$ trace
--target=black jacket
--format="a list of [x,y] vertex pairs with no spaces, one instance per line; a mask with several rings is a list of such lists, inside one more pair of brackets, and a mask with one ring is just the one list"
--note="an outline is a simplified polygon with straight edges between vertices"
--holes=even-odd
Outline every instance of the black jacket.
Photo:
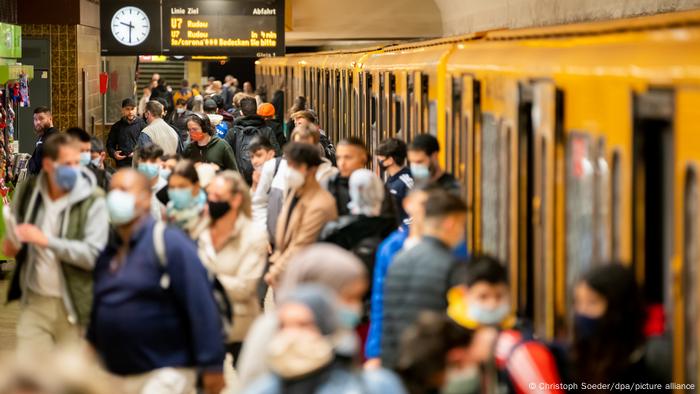
[[187,126],[187,119],[191,116],[195,114],[193,111],[185,110],[182,114],[178,114],[175,110],[168,114],[168,119],[166,119],[167,123],[177,132],[180,140],[183,146],[187,145],[189,141],[189,132]]
[[142,118],[138,117],[130,124],[123,118],[112,125],[107,138],[106,147],[108,155],[115,160],[117,168],[128,167],[132,167],[132,158],[128,157],[123,160],[117,161],[115,155],[116,150],[127,156],[135,151],[137,146],[141,132],[146,126]]
[[[333,196],[335,198],[337,211],[339,216],[350,215],[348,204],[350,202],[349,185],[349,178],[341,177],[339,173],[328,180],[327,189]],[[392,218],[397,224],[398,212],[393,198],[385,185],[385,195],[383,203],[382,203],[381,216]]]
[[27,169],[30,175],[37,175],[40,171],[42,167],[43,153],[43,144],[48,137],[53,134],[58,132],[58,128],[52,127],[45,130],[44,132],[39,138],[36,143],[34,151],[29,161]]
[[382,367],[394,370],[397,365],[399,350],[399,341],[404,332],[416,319],[421,311],[428,310],[444,313],[447,308],[447,290],[461,282],[463,263],[457,262],[449,247],[436,238],[425,236],[415,247],[398,253],[389,268],[384,284],[384,300],[381,351]]
[[287,140],[284,131],[284,125],[276,120],[274,119],[267,119],[265,122],[267,127],[269,127],[273,132],[275,136],[277,142],[280,147],[283,147],[287,142]]

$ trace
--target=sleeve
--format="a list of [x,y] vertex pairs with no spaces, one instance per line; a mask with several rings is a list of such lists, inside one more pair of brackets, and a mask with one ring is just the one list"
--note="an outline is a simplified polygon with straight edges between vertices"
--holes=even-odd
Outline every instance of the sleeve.
[[293,238],[288,246],[274,261],[270,268],[270,272],[275,276],[279,278],[286,268],[286,264],[290,257],[306,246],[315,243],[324,225],[329,222],[337,218],[337,211],[334,203],[331,198],[329,205],[325,207],[318,207],[314,209],[310,209],[306,211],[296,237]]
[[233,302],[246,302],[255,297],[257,293],[257,287],[262,276],[267,255],[267,233],[261,228],[256,227],[248,230],[256,232],[253,240],[247,245],[246,250],[239,260],[240,269],[236,273],[236,275],[224,275],[220,274],[216,276]]
[[142,131],[139,134],[137,144],[137,148],[139,147],[143,147],[152,143],[152,140],[149,135]]
[[118,130],[117,132],[118,126],[117,128],[118,123],[116,123],[111,126],[107,139],[106,144],[106,149],[109,156],[115,160],[116,160],[115,155],[116,150],[117,146],[117,136]]
[[191,337],[192,352],[197,366],[201,369],[213,371],[221,371],[225,357],[221,324],[217,306],[214,299],[212,288],[205,269],[198,257],[196,247],[193,242],[186,238],[185,234],[175,229],[168,229],[165,234],[167,249],[168,268],[171,278],[171,288],[174,294],[186,315],[185,319],[189,322],[189,330]]
[[[507,363],[506,367],[512,383],[518,393],[564,394],[563,390],[554,388],[545,390],[540,389],[544,386],[549,387],[558,387],[555,385],[562,382],[559,374],[555,358],[544,344],[536,341],[528,341],[516,347],[513,351]],[[533,383],[536,384],[537,389],[532,389]]]
[[224,164],[224,168],[230,170],[238,171],[238,169],[235,156],[232,148],[229,144],[225,144],[224,147],[224,156],[223,160]]
[[109,229],[109,219],[105,200],[101,197],[95,199],[88,212],[84,233],[84,239],[78,240],[72,240],[48,235],[48,246],[54,253],[59,260],[78,267],[88,270],[92,270],[99,254],[105,247],[108,241]]
[[388,248],[388,243],[391,238],[388,238],[385,242],[381,244],[377,251],[372,283],[370,303],[370,325],[365,346],[365,353],[367,359],[380,357],[381,347],[382,319],[383,319],[383,287],[384,281],[391,257],[387,250]]

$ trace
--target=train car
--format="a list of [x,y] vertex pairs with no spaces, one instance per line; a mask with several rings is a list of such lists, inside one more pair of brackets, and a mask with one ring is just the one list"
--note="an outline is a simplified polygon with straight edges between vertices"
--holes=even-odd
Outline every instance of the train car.
[[[391,46],[367,55],[354,67],[359,98],[353,117],[359,117],[358,122],[340,123],[338,135],[357,135],[373,150],[382,139],[395,135],[409,140],[417,133],[434,133],[443,147],[439,161],[463,182],[468,208],[468,243],[472,252],[494,255],[507,263],[513,286],[513,298],[519,314],[532,320],[537,336],[551,339],[565,336],[570,330],[572,289],[582,273],[594,266],[619,261],[632,266],[647,298],[665,318],[662,331],[656,333],[673,349],[673,381],[698,385],[700,342],[700,271],[698,267],[700,256],[698,170],[700,163],[700,49],[700,12],[686,12],[615,21],[497,32]],[[338,89],[330,89],[325,99],[338,100]],[[307,87],[301,94],[314,95]]]

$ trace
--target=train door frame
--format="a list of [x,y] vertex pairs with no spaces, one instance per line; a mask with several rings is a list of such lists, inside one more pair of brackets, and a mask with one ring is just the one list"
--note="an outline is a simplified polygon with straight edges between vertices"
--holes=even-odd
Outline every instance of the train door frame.
[[686,167],[683,179],[683,251],[682,255],[683,269],[682,291],[683,297],[682,303],[683,327],[682,338],[684,359],[683,364],[683,375],[679,381],[697,385],[700,371],[700,299],[699,301],[700,271],[697,264],[700,259],[700,225],[697,218],[700,213],[700,190],[697,167],[696,163],[690,163]]
[[562,168],[558,166],[562,143],[563,95],[552,80],[538,79],[520,83],[518,91],[517,174],[518,195],[517,224],[518,231],[517,246],[518,266],[516,270],[517,274],[519,310],[532,320],[535,333],[543,338],[553,338],[555,330],[555,288],[556,258],[559,247],[556,237],[558,206],[556,185]]
[[[633,95],[633,121],[633,201],[634,205],[633,226],[635,233],[633,237],[633,265],[638,281],[644,284],[645,295],[650,302],[656,302],[659,295],[667,317],[673,316],[673,298],[671,282],[673,277],[671,270],[674,251],[674,232],[673,167],[675,163],[674,142],[675,133],[674,129],[675,99],[673,89],[652,89]],[[647,264],[654,254],[661,259],[662,267]],[[672,333],[674,324],[673,319],[667,319],[668,324],[664,332]],[[662,210],[654,210],[649,207],[658,199]],[[650,278],[660,279],[660,283],[651,283]],[[653,242],[660,238],[659,245]],[[655,172],[660,164],[659,174]],[[651,177],[653,184],[648,183]]]

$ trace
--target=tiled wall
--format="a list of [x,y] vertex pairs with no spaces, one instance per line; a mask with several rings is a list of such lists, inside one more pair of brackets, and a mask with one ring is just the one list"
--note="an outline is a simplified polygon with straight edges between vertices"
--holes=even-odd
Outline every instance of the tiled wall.
[[99,92],[100,50],[99,29],[80,25],[36,25],[26,24],[21,27],[23,37],[32,38],[49,38],[51,47],[51,86],[52,108],[55,126],[62,130],[72,126],[83,126],[83,113],[84,109],[82,77],[82,70],[86,69],[88,78],[87,112],[85,128],[92,133],[92,116],[97,124],[102,122],[101,100]]

